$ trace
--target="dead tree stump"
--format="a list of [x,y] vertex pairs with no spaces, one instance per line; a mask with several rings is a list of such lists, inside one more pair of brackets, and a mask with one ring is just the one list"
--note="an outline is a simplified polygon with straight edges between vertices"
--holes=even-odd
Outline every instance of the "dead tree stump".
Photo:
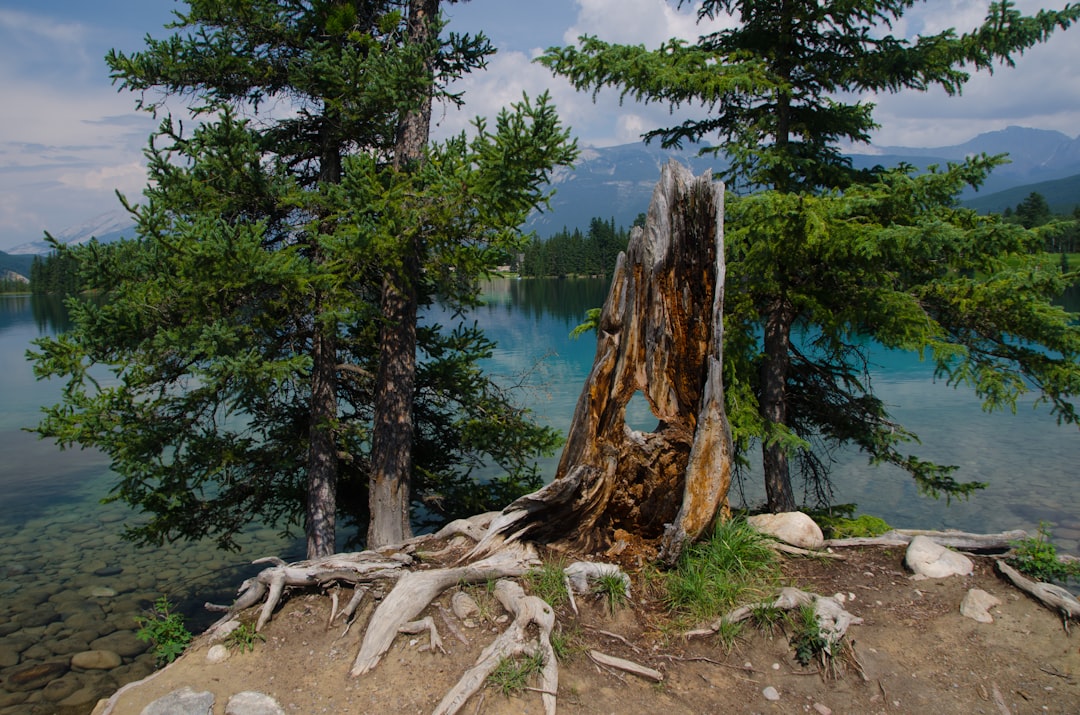
[[[604,552],[612,558],[659,558],[673,563],[685,544],[706,529],[725,505],[732,464],[731,434],[724,410],[721,363],[724,266],[723,235],[723,185],[673,162],[665,166],[652,198],[644,229],[634,228],[626,254],[620,254],[598,327],[598,345],[593,367],[579,399],[554,483],[511,504],[493,524],[488,536],[524,537],[563,545],[575,551]],[[626,407],[637,393],[643,395],[659,424],[652,433],[637,432],[626,425]]]

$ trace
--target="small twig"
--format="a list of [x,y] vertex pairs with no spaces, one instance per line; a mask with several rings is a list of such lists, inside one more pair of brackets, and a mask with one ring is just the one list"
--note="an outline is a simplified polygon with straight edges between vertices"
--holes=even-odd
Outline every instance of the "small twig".
[[1071,682],[1074,678],[1072,676],[1066,673],[1063,673],[1052,667],[1046,666],[1040,666],[1039,668],[1041,671],[1053,676],[1061,678]]
[[684,662],[705,662],[727,668],[744,672],[759,674],[763,672],[750,667],[735,665],[726,663],[702,656],[693,656],[687,657],[664,654],[659,656],[670,660]]
[[540,688],[526,686],[522,689],[529,691],[548,695],[557,696],[557,692],[554,692]]
[[618,634],[608,631],[596,628],[587,624],[582,624],[584,628],[591,630],[597,633],[619,641],[637,653],[642,653],[641,649],[633,644],[626,638]]

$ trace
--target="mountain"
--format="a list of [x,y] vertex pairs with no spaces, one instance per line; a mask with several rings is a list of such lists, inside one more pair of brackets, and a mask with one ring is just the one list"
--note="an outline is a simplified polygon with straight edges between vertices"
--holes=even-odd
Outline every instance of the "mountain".
[[32,262],[34,257],[31,255],[12,255],[6,252],[0,251],[0,280],[6,280],[11,279],[13,274],[24,279],[28,279]]
[[[996,168],[978,193],[971,189],[960,196],[968,205],[984,210],[998,210],[1017,204],[1033,190],[1043,194],[1055,210],[1071,211],[1080,198],[1073,181],[1080,173],[1080,138],[1071,138],[1060,132],[1011,126],[1003,130],[981,134],[962,144],[931,148],[872,146],[848,155],[856,168],[893,167],[904,162],[921,169],[962,159],[973,154],[1009,154],[1011,163]],[[727,165],[723,156],[697,156],[697,147],[664,150],[657,144],[636,143],[602,148],[584,147],[575,168],[555,171],[551,183],[556,192],[548,209],[532,212],[524,228],[545,238],[564,229],[587,228],[591,218],[614,219],[617,226],[630,226],[638,214],[646,211],[662,165],[672,158],[690,167],[695,174],[718,170]],[[53,235],[62,243],[81,244],[94,237],[103,244],[134,233],[132,220],[124,210],[115,210]],[[12,254],[47,254],[52,248],[43,241],[32,241],[8,250]],[[1017,199],[1013,193],[996,195],[1014,189],[1022,193]]]
[[616,226],[629,227],[640,212],[645,212],[660,174],[660,168],[672,158],[690,167],[695,174],[715,171],[723,167],[723,159],[711,156],[697,157],[697,148],[678,150],[662,150],[658,144],[636,143],[604,148],[585,147],[573,169],[561,169],[555,173],[551,183],[556,192],[550,203],[550,210],[534,211],[524,228],[545,238],[564,229],[587,228],[592,218],[614,219]]
[[[52,235],[60,243],[68,245],[77,245],[85,243],[94,237],[101,243],[107,243],[134,235],[134,222],[126,210],[118,209],[98,215],[79,225],[70,227]],[[21,244],[8,250],[9,255],[46,255],[54,249],[44,239]]]
[[[646,211],[662,165],[672,158],[690,166],[695,174],[724,168],[724,157],[698,157],[696,149],[664,150],[657,145],[636,144],[584,149],[575,169],[559,171],[551,181],[556,191],[549,211],[532,213],[525,227],[545,238],[565,228],[586,228],[591,218],[614,218],[617,226],[629,226],[639,213]],[[1052,206],[1066,205],[1069,212],[1080,197],[1065,178],[1080,174],[1080,138],[1073,139],[1060,132],[1009,126],[1003,130],[981,134],[963,144],[930,148],[871,146],[863,153],[848,155],[856,168],[891,167],[906,163],[923,170],[932,165],[942,166],[974,154],[1009,154],[1010,162],[997,168],[978,192],[969,189],[960,196],[966,203],[988,201],[992,207],[1003,198],[989,199],[998,193],[1024,186],[1022,195],[1013,201],[1011,193],[1001,207],[1016,204],[1034,189],[1045,195]],[[1030,187],[1061,180],[1062,197],[1051,199],[1047,192]],[[1073,198],[1064,195],[1073,191]]]
[[854,165],[860,168],[872,167],[876,164],[891,167],[905,161],[923,170],[931,164],[943,165],[950,161],[955,162],[976,154],[985,153],[989,155],[1008,154],[1009,163],[997,167],[978,192],[970,190],[964,192],[963,198],[999,192],[1021,185],[1060,179],[1080,173],[1080,138],[1071,138],[1061,132],[1010,126],[1003,130],[983,133],[962,144],[931,148],[887,147],[870,147],[868,153],[851,155]]
[[1007,208],[1014,208],[1032,193],[1039,193],[1046,199],[1053,213],[1062,214],[1071,214],[1076,206],[1080,205],[1080,173],[1066,178],[1023,185],[963,201],[964,205],[983,213],[1001,213]]

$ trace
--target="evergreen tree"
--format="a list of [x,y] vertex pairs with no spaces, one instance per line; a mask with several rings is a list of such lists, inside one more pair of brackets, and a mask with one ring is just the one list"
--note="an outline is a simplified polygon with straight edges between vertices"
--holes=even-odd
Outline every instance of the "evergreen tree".
[[[544,195],[549,169],[570,162],[576,152],[547,97],[519,102],[490,125],[478,119],[474,134],[429,145],[423,117],[433,98],[460,103],[445,84],[483,64],[491,49],[485,37],[442,35],[442,21],[406,12],[431,3],[357,0],[191,0],[164,41],[148,38],[144,52],[107,55],[113,78],[149,112],[165,112],[168,98],[186,98],[200,121],[192,131],[165,115],[148,148],[150,183],[141,206],[124,202],[137,221],[137,239],[108,252],[91,248],[80,254],[86,274],[108,299],[102,304],[73,304],[74,329],[38,343],[36,372],[68,380],[62,403],[48,409],[38,431],[66,445],[96,446],[108,454],[120,479],[111,496],[151,514],[131,535],[145,542],[214,536],[223,547],[252,519],[283,525],[304,521],[309,557],[333,553],[338,506],[367,504],[369,481],[390,461],[373,446],[396,408],[420,445],[408,447],[416,462],[390,467],[408,469],[400,498],[453,511],[455,499],[504,498],[508,490],[536,483],[527,459],[555,444],[552,432],[538,427],[476,368],[491,347],[475,329],[416,329],[416,311],[436,298],[464,308],[477,298],[477,281],[498,254],[521,243],[517,227]],[[478,459],[506,466],[507,477],[482,486],[468,478]],[[393,320],[406,320],[416,339],[399,341],[390,356],[378,346]],[[387,406],[379,397],[398,376],[398,403]],[[114,378],[104,383],[89,377],[92,366],[108,368]],[[400,504],[382,504],[390,521],[402,519]],[[388,307],[387,295],[404,297],[399,307]]]
[[[951,29],[909,41],[889,33],[916,0],[866,0],[827,4],[810,0],[707,0],[699,7],[699,19],[731,14],[739,21],[735,27],[701,37],[695,45],[674,39],[655,50],[611,44],[583,36],[578,47],[552,48],[539,60],[580,89],[617,88],[623,95],[648,102],[704,106],[707,116],[645,134],[668,147],[710,138],[731,161],[723,175],[731,187],[767,191],[729,206],[725,352],[729,414],[742,449],[760,440],[769,508],[775,512],[796,508],[789,467],[792,454],[808,478],[820,477],[828,464],[816,456],[813,440],[854,442],[875,457],[905,464],[928,492],[967,493],[977,485],[955,483],[945,469],[894,453],[897,434],[865,378],[865,336],[916,350],[931,349],[940,370],[955,382],[971,382],[990,408],[1011,403],[1034,382],[1066,420],[1076,419],[1067,397],[1077,392],[1076,329],[1046,300],[1061,282],[1027,260],[1031,242],[953,208],[953,196],[963,183],[978,185],[994,163],[982,156],[923,180],[904,172],[857,171],[840,152],[841,142],[866,142],[874,125],[871,103],[842,100],[860,93],[940,88],[958,94],[974,70],[991,70],[1080,18],[1080,5],[1024,17],[1009,1],[991,3],[984,24],[963,35]],[[942,275],[918,263],[922,256],[891,254],[899,261],[890,267],[851,259],[873,255],[897,232],[918,235],[922,250],[936,250]],[[894,201],[911,215],[890,211],[881,195],[869,202],[884,223],[857,214],[863,194],[883,187],[904,191]],[[945,259],[986,236],[975,265]],[[1005,284],[1019,291],[1007,303],[994,305],[978,298]],[[792,336],[799,329],[821,352],[805,351]],[[1020,314],[1040,325],[1037,333],[1021,330]],[[892,280],[887,295],[864,287]],[[1011,342],[1018,337],[1049,347],[1049,351]],[[902,341],[892,334],[902,324],[908,327]],[[925,321],[926,330],[913,330],[915,317]],[[1028,285],[1022,277],[1028,271],[1038,278]]]
[[1014,214],[1015,219],[1025,228],[1032,228],[1046,224],[1052,219],[1052,212],[1044,196],[1036,192],[1032,192],[1021,202],[1017,205]]

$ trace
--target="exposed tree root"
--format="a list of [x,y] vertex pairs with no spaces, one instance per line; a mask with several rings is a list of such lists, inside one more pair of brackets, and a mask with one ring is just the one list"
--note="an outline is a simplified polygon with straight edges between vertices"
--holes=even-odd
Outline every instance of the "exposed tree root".
[[1030,595],[1045,606],[1061,614],[1065,620],[1080,620],[1080,601],[1067,590],[1056,585],[1032,580],[1025,577],[1002,560],[996,560],[996,569],[1019,589]]
[[836,645],[845,635],[850,625],[862,623],[862,619],[851,614],[834,598],[807,592],[791,587],[784,587],[773,602],[765,602],[741,606],[726,614],[706,628],[690,631],[683,635],[690,637],[711,635],[719,631],[724,623],[735,623],[749,619],[757,609],[767,607],[787,611],[809,605],[813,606],[820,634],[830,648]]
[[972,552],[999,552],[1009,550],[1013,542],[1028,538],[1028,533],[1023,530],[1014,530],[993,534],[978,534],[949,530],[942,531],[903,529],[894,529],[880,536],[874,537],[857,537],[826,540],[824,547],[889,546],[907,546],[915,536],[926,536],[941,546]]
[[[452,715],[458,712],[468,699],[482,687],[487,678],[498,666],[502,660],[524,654],[529,655],[539,652],[542,658],[541,683],[540,689],[546,715],[554,715],[556,708],[556,694],[558,687],[558,666],[550,641],[550,635],[556,618],[551,606],[538,597],[526,595],[519,584],[502,578],[495,586],[495,595],[506,610],[514,616],[514,620],[481,654],[476,662],[444,697],[434,711],[434,715]],[[535,639],[529,638],[528,629],[531,624],[536,624],[538,633]]]

